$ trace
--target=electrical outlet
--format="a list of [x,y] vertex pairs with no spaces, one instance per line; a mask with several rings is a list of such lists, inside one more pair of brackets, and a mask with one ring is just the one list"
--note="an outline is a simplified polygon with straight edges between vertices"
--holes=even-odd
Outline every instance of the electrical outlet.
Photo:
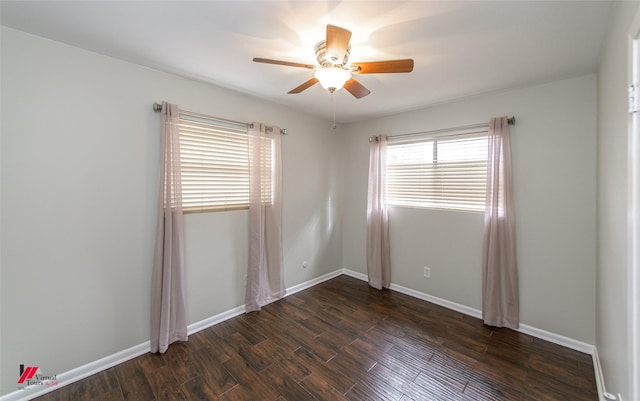
[[424,277],[426,278],[430,278],[431,274],[431,268],[427,267],[424,267]]

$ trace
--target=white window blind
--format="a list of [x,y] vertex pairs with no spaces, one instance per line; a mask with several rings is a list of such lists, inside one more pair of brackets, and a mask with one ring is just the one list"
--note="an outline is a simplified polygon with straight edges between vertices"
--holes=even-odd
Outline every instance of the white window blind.
[[483,211],[485,206],[487,155],[487,131],[482,132],[424,138],[389,138],[387,150],[386,201],[387,205],[473,211]]
[[[192,119],[181,116],[179,121],[183,209],[185,212],[242,209],[249,207],[249,152],[247,128],[220,124],[202,119]],[[269,177],[264,177],[262,181],[271,182],[272,173]],[[271,198],[264,200],[270,204]]]

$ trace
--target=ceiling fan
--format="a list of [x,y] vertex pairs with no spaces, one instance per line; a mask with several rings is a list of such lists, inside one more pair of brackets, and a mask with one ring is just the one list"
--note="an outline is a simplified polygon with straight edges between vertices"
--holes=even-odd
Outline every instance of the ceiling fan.
[[332,93],[344,87],[349,92],[358,99],[368,95],[370,91],[354,78],[351,74],[400,73],[407,73],[413,70],[414,61],[410,59],[404,59],[368,62],[355,62],[349,63],[351,31],[332,25],[327,25],[326,34],[326,39],[319,42],[314,46],[318,65],[305,64],[262,58],[253,58],[254,62],[289,66],[314,70],[314,76],[302,84],[287,93],[296,94],[305,90],[319,82],[325,89]]

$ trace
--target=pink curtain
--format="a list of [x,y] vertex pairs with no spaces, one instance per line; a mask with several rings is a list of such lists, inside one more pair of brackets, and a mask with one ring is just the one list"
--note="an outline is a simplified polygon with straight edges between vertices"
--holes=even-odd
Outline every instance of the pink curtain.
[[489,124],[486,202],[484,225],[482,270],[483,268],[483,319],[485,324],[492,326],[517,329],[519,325],[519,288],[516,258],[515,217],[513,198],[509,127],[507,117],[492,118]]
[[159,196],[155,250],[151,288],[151,325],[150,330],[151,352],[164,353],[174,341],[187,341],[186,306],[184,284],[183,218],[182,209],[180,156],[179,136],[177,123],[178,119],[178,106],[162,102],[162,135],[160,176],[161,184]]
[[245,308],[247,312],[260,310],[262,306],[279,299],[285,295],[284,272],[282,256],[282,219],[281,184],[281,150],[280,130],[277,126],[268,128],[262,124],[253,122],[248,132],[249,140],[250,197],[249,216],[249,255],[245,299]]
[[370,148],[367,211],[367,234],[366,253],[368,280],[370,286],[377,289],[390,288],[390,248],[388,226],[388,213],[384,198],[385,192],[386,154],[387,141],[385,136],[372,137]]

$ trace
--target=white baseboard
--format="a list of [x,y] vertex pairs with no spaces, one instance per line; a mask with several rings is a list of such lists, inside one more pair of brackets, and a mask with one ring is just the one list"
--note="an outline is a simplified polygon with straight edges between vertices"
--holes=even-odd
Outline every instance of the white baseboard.
[[362,280],[363,281],[368,282],[368,276],[365,274],[351,270],[347,269],[343,269],[342,272],[345,275]]
[[519,331],[525,334],[557,344],[592,356],[595,350],[595,346],[587,343],[564,336],[540,329],[524,324],[520,324]]
[[188,325],[187,329],[188,335],[191,335],[222,322],[245,313],[245,306],[243,305],[221,313],[194,323]]
[[334,271],[313,279],[297,285],[287,288],[286,296],[292,295],[303,290],[310,288],[325,281],[327,281],[343,274],[343,269],[338,269]]
[[[36,386],[19,390],[0,396],[0,401],[28,401],[60,388],[78,381],[87,377],[144,354],[150,352],[150,341],[140,344],[60,374],[56,375],[58,382],[57,386]],[[216,315],[191,324],[187,326],[188,334],[190,335],[242,314],[245,312],[245,306],[242,305]],[[291,287],[286,290],[287,295],[291,295],[298,292],[343,274],[343,270],[339,269],[334,271],[300,284]]]
[[599,356],[596,347],[594,347],[592,357],[595,375],[597,390],[600,401],[605,401],[603,394],[605,393],[604,378],[602,368],[600,362]]
[[450,301],[424,293],[405,287],[391,283],[390,289],[419,299],[424,300],[449,309],[471,316],[477,318],[481,318],[482,314],[480,310]]

